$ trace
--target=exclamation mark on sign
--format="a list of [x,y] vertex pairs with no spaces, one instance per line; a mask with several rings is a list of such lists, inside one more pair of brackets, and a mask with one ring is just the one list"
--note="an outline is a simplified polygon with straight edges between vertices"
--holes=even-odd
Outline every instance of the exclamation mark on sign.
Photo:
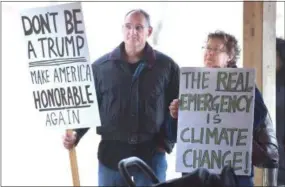
[[245,168],[244,173],[246,173],[246,175],[249,171],[249,154],[250,153],[246,152],[245,157]]

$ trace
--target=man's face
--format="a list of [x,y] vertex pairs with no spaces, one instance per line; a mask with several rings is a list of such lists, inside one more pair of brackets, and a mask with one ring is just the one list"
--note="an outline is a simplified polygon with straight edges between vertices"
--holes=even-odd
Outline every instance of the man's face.
[[139,47],[144,46],[146,42],[148,37],[150,36],[152,32],[152,28],[149,26],[145,17],[142,13],[138,12],[132,12],[125,18],[125,22],[123,26],[123,29],[124,41],[127,46],[131,48],[135,48]]

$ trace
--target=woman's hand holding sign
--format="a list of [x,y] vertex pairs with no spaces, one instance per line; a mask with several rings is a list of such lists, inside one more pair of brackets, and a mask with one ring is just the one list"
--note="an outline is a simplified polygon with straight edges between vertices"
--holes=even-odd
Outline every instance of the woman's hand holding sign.
[[178,114],[179,100],[178,99],[174,99],[171,103],[169,107],[171,118],[172,116],[175,120],[176,119],[178,118]]

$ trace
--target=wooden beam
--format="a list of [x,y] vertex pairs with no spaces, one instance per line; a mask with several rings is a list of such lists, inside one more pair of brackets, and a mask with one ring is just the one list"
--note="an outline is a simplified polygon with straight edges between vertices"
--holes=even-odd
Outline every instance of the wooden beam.
[[[243,36],[244,41],[243,46],[243,66],[246,67],[256,68],[256,81],[258,88],[262,91],[264,100],[267,107],[272,118],[274,125],[275,123],[275,97],[276,93],[275,88],[276,82],[275,78],[276,70],[275,72],[276,62],[276,17],[276,2],[244,2],[243,19],[244,19]],[[259,169],[255,168],[255,173],[254,186],[261,186],[267,184],[268,172],[267,170]]]
[[[263,87],[263,94],[265,103],[269,111],[273,124],[276,124],[276,13],[276,2],[263,2],[263,59]],[[275,175],[272,170],[265,169],[263,173],[263,185],[268,186],[276,186],[277,184],[273,183]],[[274,126],[274,130],[276,131],[276,126]]]
[[246,67],[251,68],[255,68],[256,70],[256,82],[258,87],[262,90],[262,46],[263,48],[262,41],[262,34],[263,26],[262,28],[263,12],[263,3],[261,2],[244,2],[243,11],[243,23],[244,21],[243,28],[243,66]]
[[[263,10],[263,2],[244,2],[243,11],[243,23],[244,21],[243,28],[243,67],[254,68],[256,69],[256,81],[258,88],[262,90],[262,50],[262,32],[263,26],[262,28]],[[255,175],[254,180],[254,186],[262,186],[263,181],[262,177],[263,175],[263,171],[259,169],[255,168],[254,171]]]

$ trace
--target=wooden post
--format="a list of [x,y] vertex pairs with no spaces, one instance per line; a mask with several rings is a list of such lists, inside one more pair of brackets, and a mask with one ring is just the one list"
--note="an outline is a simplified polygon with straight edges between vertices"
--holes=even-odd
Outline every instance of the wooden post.
[[[73,182],[73,186],[80,186],[80,182],[79,177],[78,167],[76,153],[75,147],[74,147],[70,150],[69,151],[70,163],[71,167],[72,177]],[[69,134],[71,134],[74,132],[71,130],[67,130],[68,135]]]
[[[262,91],[264,100],[267,107],[272,118],[273,123],[275,124],[275,111],[276,79],[275,77],[276,73],[276,32],[276,2],[246,2],[245,0],[244,4],[243,17],[244,21],[243,50],[243,63],[244,67],[250,67],[256,69],[256,81],[258,88]],[[255,168],[255,181],[254,179],[255,186],[261,186],[267,183],[267,178],[265,170]]]

